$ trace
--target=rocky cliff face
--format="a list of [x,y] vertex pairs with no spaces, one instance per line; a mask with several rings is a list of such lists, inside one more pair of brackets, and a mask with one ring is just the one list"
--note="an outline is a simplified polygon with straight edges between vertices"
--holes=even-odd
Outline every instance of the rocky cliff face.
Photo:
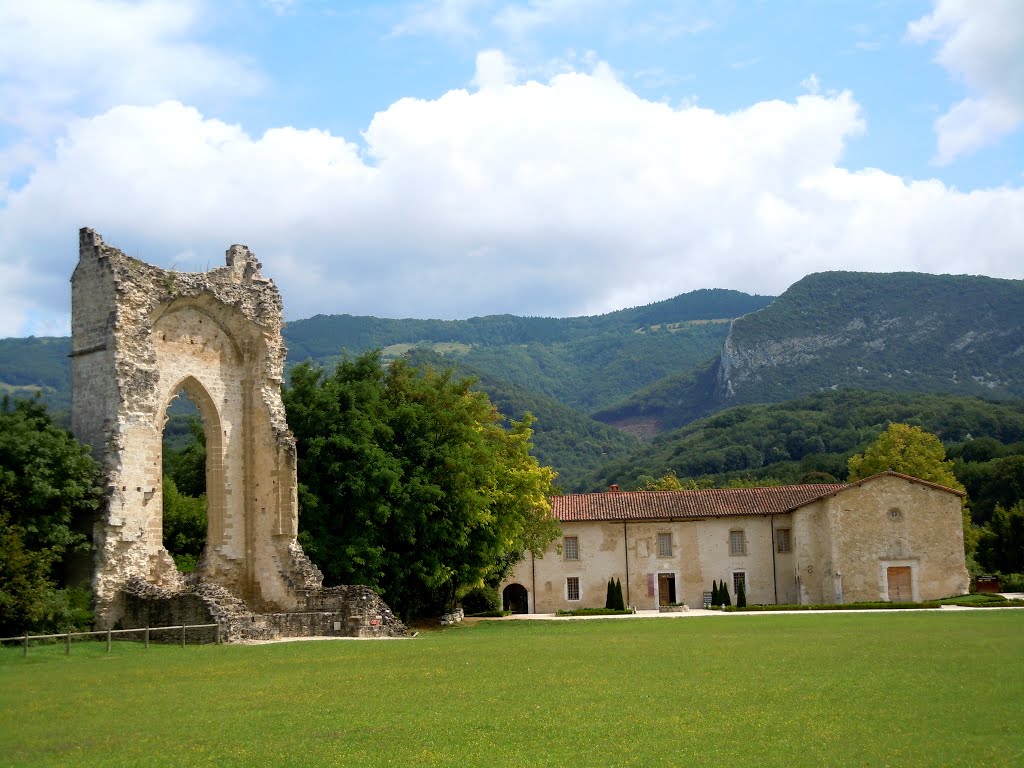
[[719,405],[782,400],[826,389],[853,388],[943,392],[1004,397],[1024,397],[1024,282],[976,277],[914,274],[822,273],[805,277],[763,310],[735,320],[724,346],[717,374],[715,398]]

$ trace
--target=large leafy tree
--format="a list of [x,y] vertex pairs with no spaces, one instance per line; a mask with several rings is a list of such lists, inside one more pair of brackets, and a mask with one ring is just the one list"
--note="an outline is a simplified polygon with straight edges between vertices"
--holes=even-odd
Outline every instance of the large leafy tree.
[[530,456],[531,417],[505,426],[485,394],[471,390],[473,381],[398,360],[385,369],[377,352],[340,362],[332,373],[305,363],[294,368],[284,398],[289,425],[297,439],[299,456],[300,537],[304,547],[330,583],[363,583],[376,587],[399,613],[407,617],[447,608],[466,589],[498,581],[527,549],[539,555],[558,532],[548,503],[554,473]]
[[[926,432],[919,427],[906,424],[891,423],[863,453],[853,455],[849,460],[849,478],[851,482],[890,470],[905,474],[950,488],[963,491],[964,487],[956,477],[953,470],[953,462],[947,459],[943,445],[936,435]],[[978,544],[980,533],[972,524],[968,505],[964,503],[962,510],[965,551],[968,556],[973,556]]]
[[20,401],[12,404],[6,397],[0,406],[0,528],[3,532],[0,542],[0,631],[42,630],[66,624],[68,617],[66,595],[60,594],[57,587],[62,586],[64,565],[71,556],[88,550],[87,532],[98,512],[102,498],[97,465],[89,453],[69,432],[54,425],[44,406],[36,402]]

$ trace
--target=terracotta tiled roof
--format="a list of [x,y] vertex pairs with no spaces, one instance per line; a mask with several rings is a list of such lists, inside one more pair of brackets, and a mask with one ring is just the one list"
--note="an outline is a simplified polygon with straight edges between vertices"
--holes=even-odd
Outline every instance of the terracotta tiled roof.
[[787,512],[824,496],[835,493],[845,488],[844,484],[802,485],[733,489],[708,489],[692,491],[647,491],[613,492],[566,495],[552,498],[552,515],[562,522],[582,521],[617,521],[679,519],[696,519],[714,517],[775,514]]
[[932,488],[963,496],[963,492],[896,472],[889,471],[849,484],[797,485],[732,489],[708,489],[692,491],[642,491],[577,494],[552,497],[552,516],[563,522],[588,521],[618,521],[710,518],[715,517],[779,514],[792,511],[813,501],[884,476],[896,477]]

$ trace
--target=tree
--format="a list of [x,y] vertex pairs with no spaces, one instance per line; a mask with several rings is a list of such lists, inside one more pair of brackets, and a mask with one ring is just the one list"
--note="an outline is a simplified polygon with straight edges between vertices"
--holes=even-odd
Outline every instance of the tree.
[[616,577],[615,582],[614,596],[615,602],[614,608],[618,610],[625,610],[626,608],[623,595],[621,581]]
[[850,482],[891,470],[954,489],[963,490],[953,471],[953,463],[947,460],[944,447],[936,436],[923,430],[919,427],[906,424],[892,423],[863,453],[852,455],[848,462]]
[[22,401],[12,403],[6,396],[0,405],[0,631],[4,634],[62,629],[90,619],[79,610],[80,595],[70,598],[71,589],[64,589],[63,567],[74,554],[88,552],[88,540],[82,531],[90,529],[102,502],[98,467],[88,451],[69,432],[54,425],[42,403]]
[[[957,490],[964,491],[964,487],[955,476],[953,462],[946,459],[945,450],[938,437],[917,427],[906,424],[890,423],[888,427],[863,453],[852,455],[848,462],[850,482],[891,470]],[[972,557],[977,547],[980,535],[971,522],[970,511],[965,499],[962,509],[965,555]]]
[[205,546],[207,531],[207,504],[205,496],[193,497],[179,492],[173,479],[165,475],[163,479],[162,493],[163,505],[163,544],[171,555],[180,571],[187,573],[193,572]]
[[1007,509],[997,503],[990,523],[985,527],[979,552],[979,559],[987,569],[1004,573],[1019,573],[1024,571],[1024,499]]
[[720,606],[722,602],[720,591],[717,580],[713,580],[711,606]]
[[740,579],[737,586],[737,598],[736,605],[740,608],[744,608],[747,606],[747,602],[745,592],[745,579]]
[[614,578],[610,578],[607,585],[605,608],[610,610],[615,608],[614,587]]
[[720,582],[720,593],[721,605],[726,606],[731,606],[732,604],[731,598],[727,583],[726,583],[724,579]]
[[406,618],[447,609],[461,590],[499,581],[527,549],[539,556],[559,532],[548,502],[555,473],[530,455],[531,415],[506,427],[485,394],[471,390],[473,381],[427,367],[417,368],[399,359],[385,369],[377,351],[340,362],[332,373],[305,363],[294,368],[284,398],[288,421],[297,441],[301,540],[311,558],[323,570],[328,583],[361,583],[376,587],[395,609]]

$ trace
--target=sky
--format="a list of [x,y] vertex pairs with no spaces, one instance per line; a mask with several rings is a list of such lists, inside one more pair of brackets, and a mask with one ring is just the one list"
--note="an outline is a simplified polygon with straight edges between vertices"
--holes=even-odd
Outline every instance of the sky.
[[897,271],[1024,277],[1024,7],[1022,0],[742,0],[431,0],[369,3],[301,0],[0,0],[0,337],[69,333],[70,277],[77,261],[77,230],[85,225],[128,254],[178,272],[223,266],[225,250],[236,242],[248,245],[281,289],[287,320],[336,313],[452,319],[503,313],[556,317],[594,314],[653,302],[704,287],[776,295],[807,274],[826,270]]

